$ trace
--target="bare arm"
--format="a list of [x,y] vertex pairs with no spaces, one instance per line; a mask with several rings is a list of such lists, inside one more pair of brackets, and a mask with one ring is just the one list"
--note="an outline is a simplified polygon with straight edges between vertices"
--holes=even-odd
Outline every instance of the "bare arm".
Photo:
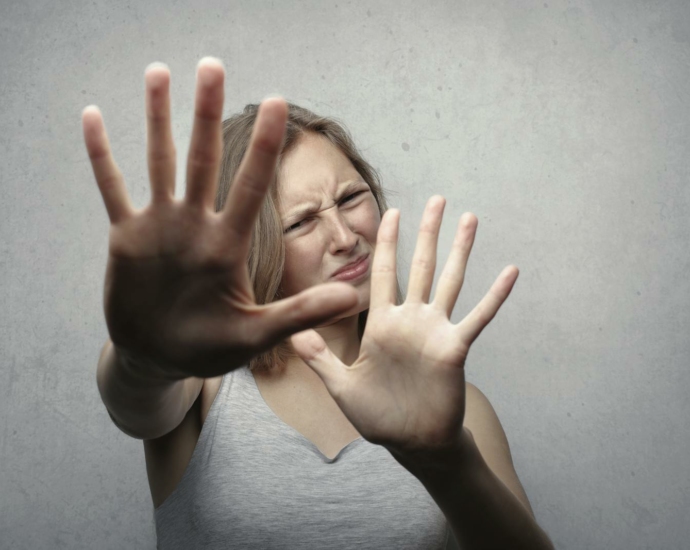
[[358,302],[356,290],[344,281],[334,281],[310,287],[297,294],[266,304],[256,304],[248,263],[255,223],[275,176],[289,112],[287,103],[280,97],[262,101],[252,127],[251,141],[233,180],[222,211],[215,212],[215,196],[224,148],[222,121],[225,71],[220,61],[206,58],[198,65],[193,128],[189,150],[184,199],[175,197],[176,150],[172,138],[168,68],[150,68],[145,72],[146,92],[147,157],[152,200],[146,208],[137,209],[132,205],[122,173],[113,159],[101,111],[91,104],[82,111],[83,134],[93,172],[109,217],[108,258],[103,291],[103,308],[109,336],[119,343],[104,346],[98,365],[97,382],[100,395],[113,420],[124,433],[138,439],[157,439],[179,426],[201,391],[204,379],[228,374],[295,333],[317,326],[351,310]]
[[118,428],[126,434],[137,439],[153,439],[167,434],[179,425],[200,393],[204,379],[193,377],[177,380],[164,379],[156,376],[143,365],[135,365],[125,359],[109,339],[101,351],[97,371],[97,383],[100,395],[112,420]]

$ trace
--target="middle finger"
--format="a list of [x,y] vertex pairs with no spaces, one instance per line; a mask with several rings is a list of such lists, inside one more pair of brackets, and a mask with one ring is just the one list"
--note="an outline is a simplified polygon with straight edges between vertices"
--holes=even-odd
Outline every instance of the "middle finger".
[[176,153],[171,131],[170,94],[169,90],[170,78],[170,72],[167,66],[152,63],[145,71],[147,131],[147,150],[149,177],[151,187],[152,203],[167,201],[174,197],[175,189]]
[[445,205],[445,198],[439,195],[434,195],[428,201],[422,219],[411,267],[406,301],[428,303],[436,265],[436,252],[438,236]]
[[213,209],[222,150],[222,139],[221,120],[224,97],[224,69],[220,60],[212,57],[204,57],[197,66],[197,82],[195,102],[195,115],[186,171],[186,198],[189,203]]

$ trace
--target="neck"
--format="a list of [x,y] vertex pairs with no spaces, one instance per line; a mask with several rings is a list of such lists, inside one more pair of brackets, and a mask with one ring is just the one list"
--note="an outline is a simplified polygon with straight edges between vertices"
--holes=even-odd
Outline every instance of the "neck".
[[332,324],[325,326],[315,328],[316,332],[322,337],[335,356],[348,366],[354,363],[359,355],[360,345],[360,340],[358,334],[358,325],[359,313],[348,317],[338,320]]
[[[344,364],[349,366],[355,362],[359,355],[360,346],[360,342],[358,334],[358,325],[359,313],[348,317],[340,319],[328,325],[316,327],[314,330],[322,337],[333,354],[341,360]],[[294,357],[288,360],[287,369],[295,374],[299,372],[317,376],[307,364],[299,357]]]

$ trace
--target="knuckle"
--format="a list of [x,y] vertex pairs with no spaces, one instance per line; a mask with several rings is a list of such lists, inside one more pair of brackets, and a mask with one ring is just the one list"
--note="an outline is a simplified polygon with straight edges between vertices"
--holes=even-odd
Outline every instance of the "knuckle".
[[167,83],[165,80],[159,78],[153,81],[149,80],[147,82],[147,89],[149,94],[152,99],[157,100],[163,99],[168,94],[169,86],[169,79]]
[[101,177],[98,183],[103,192],[108,192],[118,187],[121,178],[115,173],[111,173]]
[[152,104],[147,112],[147,117],[150,123],[151,123],[155,126],[160,126],[168,122],[169,118],[167,114],[167,110],[163,106],[161,101],[163,94],[161,90],[152,90],[151,95]]
[[151,151],[149,158],[150,162],[155,164],[159,164],[168,163],[176,160],[176,154],[174,150],[171,151],[166,149],[165,150]]
[[491,320],[493,316],[487,307],[483,305],[479,305],[477,312],[477,317],[480,323],[480,324],[484,325],[488,324]]
[[372,273],[387,274],[392,272],[396,270],[390,265],[386,264],[382,264],[374,267],[372,267]]
[[110,152],[109,148],[105,142],[100,140],[94,140],[87,143],[87,149],[89,157],[93,164],[110,158]]
[[263,197],[265,185],[263,183],[264,178],[254,172],[250,169],[244,169],[237,175],[238,179],[237,184],[241,186],[244,189],[251,193]]
[[298,300],[293,303],[290,309],[290,314],[292,317],[293,321],[301,326],[305,321],[309,313],[310,309],[310,300],[308,297],[304,297]]
[[278,155],[279,144],[278,144],[268,136],[259,134],[255,138],[252,144],[252,148],[254,151],[267,157],[267,161],[273,160]]
[[219,156],[218,152],[212,149],[203,147],[196,147],[191,149],[189,155],[189,163],[203,167],[211,165],[218,162]]
[[214,126],[219,123],[220,115],[218,111],[218,106],[217,102],[211,101],[207,98],[201,97],[198,100],[195,110],[195,124],[210,125]]
[[462,273],[458,273],[453,271],[445,270],[441,273],[440,278],[447,280],[453,283],[461,283],[464,281],[464,277]]
[[414,258],[412,262],[412,266],[426,270],[433,270],[435,263],[433,260],[427,258],[423,258]]

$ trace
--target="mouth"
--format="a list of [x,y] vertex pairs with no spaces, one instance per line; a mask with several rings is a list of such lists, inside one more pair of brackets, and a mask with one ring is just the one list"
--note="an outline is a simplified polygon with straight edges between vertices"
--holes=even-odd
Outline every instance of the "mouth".
[[349,281],[357,278],[368,272],[369,264],[369,254],[365,254],[354,262],[346,265],[336,271],[331,277],[333,279],[343,281]]

